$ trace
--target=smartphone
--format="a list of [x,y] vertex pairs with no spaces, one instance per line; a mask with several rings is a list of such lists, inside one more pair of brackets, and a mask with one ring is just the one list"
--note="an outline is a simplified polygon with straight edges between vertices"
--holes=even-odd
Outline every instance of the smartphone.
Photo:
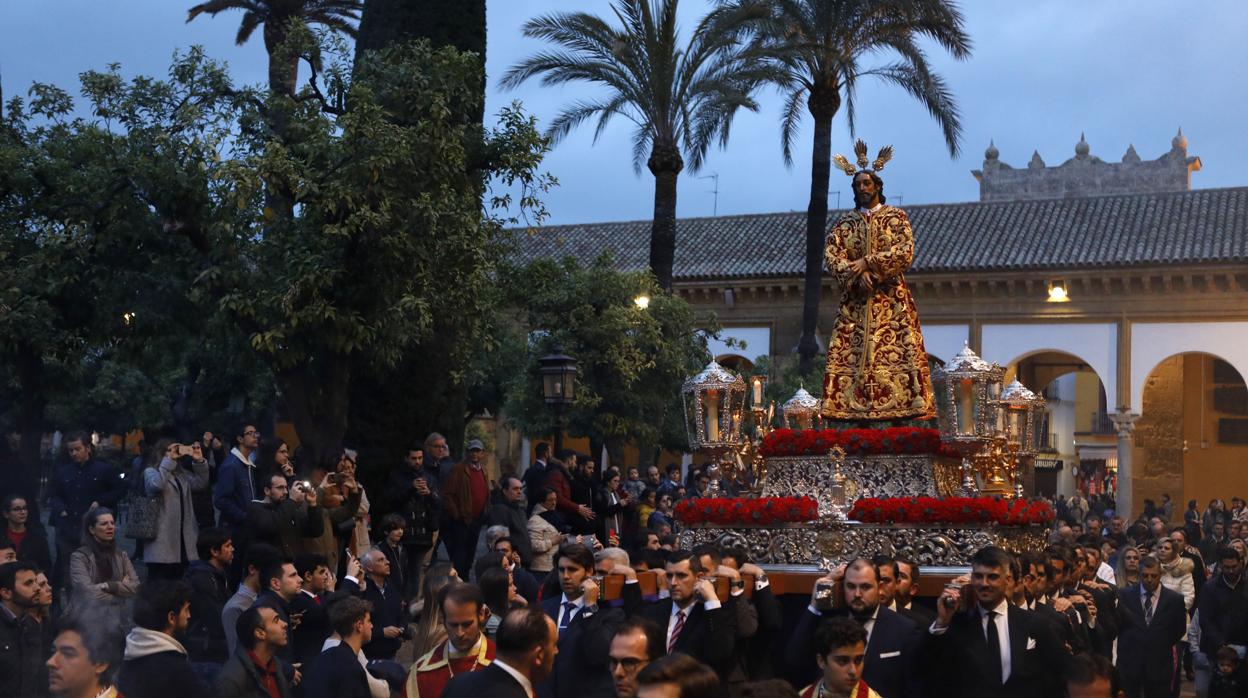
[[833,609],[834,593],[835,583],[826,581],[817,583],[815,589],[814,606],[821,611],[830,611]]
[[188,456],[192,455],[192,450],[189,445],[181,444],[176,445],[177,452],[179,456]]

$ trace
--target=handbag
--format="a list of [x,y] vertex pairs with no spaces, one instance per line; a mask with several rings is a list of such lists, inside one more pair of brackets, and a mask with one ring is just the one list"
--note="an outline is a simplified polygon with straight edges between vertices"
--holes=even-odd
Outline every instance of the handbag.
[[148,496],[141,491],[131,491],[124,499],[126,513],[125,532],[126,537],[140,541],[150,541],[156,539],[159,529],[159,520],[163,507],[163,494]]

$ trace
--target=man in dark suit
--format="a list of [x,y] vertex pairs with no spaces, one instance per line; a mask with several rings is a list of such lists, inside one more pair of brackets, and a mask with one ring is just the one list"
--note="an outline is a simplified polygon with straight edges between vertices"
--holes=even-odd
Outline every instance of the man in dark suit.
[[1141,584],[1120,590],[1117,610],[1120,632],[1118,636],[1118,668],[1128,698],[1165,698],[1171,695],[1178,676],[1174,651],[1187,629],[1183,595],[1160,586],[1161,570],[1159,561],[1151,555],[1141,558],[1139,569]]
[[[884,698],[897,698],[922,695],[923,687],[915,668],[922,630],[915,623],[880,605],[876,568],[870,560],[860,558],[816,581],[809,607],[802,614],[797,626],[788,641],[785,660],[802,686],[818,678],[810,660],[815,652],[813,638],[821,618],[848,617],[860,623],[868,634],[862,679]],[[821,587],[834,586],[839,582],[842,588],[843,605],[833,608]]]
[[302,581],[301,590],[287,605],[290,616],[301,618],[298,628],[293,630],[294,660],[307,666],[320,654],[323,643],[332,633],[328,609],[333,602],[359,591],[356,581],[361,573],[360,562],[352,557],[347,564],[347,576],[337,584],[337,590],[331,588],[331,576],[325,556],[317,553],[305,553],[297,556],[294,563]]
[[614,627],[625,621],[623,610],[598,606],[600,590],[591,576],[594,572],[594,556],[585,545],[571,544],[562,547],[556,555],[556,568],[562,592],[560,596],[547,598],[541,602],[542,611],[556,623],[559,653],[549,683],[539,686],[539,695],[569,698],[580,695],[610,695],[613,683],[606,659]]
[[717,596],[714,586],[709,579],[698,577],[700,571],[690,551],[678,550],[670,555],[665,567],[671,597],[638,608],[637,614],[655,623],[665,632],[667,653],[682,652],[709,666],[721,675],[727,675],[733,659],[736,632],[734,615]]
[[1068,659],[1060,646],[1050,623],[1031,612],[1009,603],[1009,591],[1013,583],[1010,554],[994,545],[976,551],[971,561],[972,569],[970,593],[964,603],[961,590],[946,587],[937,604],[938,619],[928,631],[926,640],[931,664],[932,686],[936,695],[1026,698],[1057,698],[1063,695],[1065,671]]
[[535,698],[534,686],[542,683],[552,672],[558,649],[558,632],[554,621],[540,609],[531,606],[510,611],[504,618],[497,631],[496,640],[497,653],[494,662],[482,670],[461,674],[450,680],[441,698]]
[[369,681],[364,669],[359,660],[362,646],[371,640],[373,629],[370,610],[371,604],[354,596],[350,596],[337,601],[330,610],[331,625],[341,638],[341,643],[322,652],[300,684],[304,698],[370,698]]
[[907,557],[899,556],[894,561],[896,576],[893,593],[893,605],[889,608],[914,622],[920,630],[927,629],[936,618],[935,610],[914,601],[919,589],[920,569],[918,564]]

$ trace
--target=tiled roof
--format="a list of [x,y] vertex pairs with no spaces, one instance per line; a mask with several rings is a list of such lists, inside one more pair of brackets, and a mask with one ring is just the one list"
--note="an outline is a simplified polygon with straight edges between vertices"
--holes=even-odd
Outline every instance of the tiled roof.
[[[1248,262],[1248,186],[1174,193],[1108,196],[1031,201],[906,206],[916,235],[916,256],[911,272],[997,271],[1035,269],[1073,269]],[[678,219],[674,275],[679,280],[801,276],[804,268],[805,212]],[[546,256],[590,259],[606,248],[612,251],[621,269],[643,269],[648,263],[650,220],[545,227],[523,237],[516,257],[523,262]],[[838,212],[829,213],[829,225],[837,218]]]

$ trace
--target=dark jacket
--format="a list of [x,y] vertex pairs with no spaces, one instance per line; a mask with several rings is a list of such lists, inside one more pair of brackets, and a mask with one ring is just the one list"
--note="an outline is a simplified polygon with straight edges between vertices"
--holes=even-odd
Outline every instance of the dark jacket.
[[[551,677],[538,691],[539,695],[567,698],[582,696],[613,695],[614,687],[607,661],[610,644],[614,629],[626,619],[621,609],[600,608],[595,611],[584,607],[558,636],[558,649]],[[556,595],[542,601],[541,606],[544,613],[557,623],[562,595]]]
[[187,633],[186,646],[189,656],[193,661],[224,662],[229,658],[225,632],[222,622],[222,611],[230,596],[225,572],[202,560],[191,561],[184,580],[192,587],[191,606],[191,618]]
[[930,695],[961,698],[965,696],[1012,698],[1057,698],[1064,695],[1064,679],[1068,658],[1058,642],[1050,623],[1030,611],[1009,604],[1006,621],[1009,631],[1011,670],[1003,685],[994,685],[990,678],[993,674],[979,611],[959,612],[943,635],[926,634],[934,680],[928,683]]
[[[258,669],[246,650],[240,647],[234,655],[224,664],[215,681],[215,693],[218,698],[270,698]],[[275,678],[279,696],[289,698],[293,695],[290,684],[285,675],[290,671],[281,659],[275,658],[276,666]]]
[[[302,679],[301,684],[304,698],[371,698],[367,676],[356,655],[349,645],[342,643],[320,653],[307,675]],[[479,694],[474,698],[484,698],[484,694]]]
[[47,685],[41,678],[41,671],[47,658],[43,649],[41,625],[25,615],[15,617],[5,607],[0,607],[0,696],[19,698],[32,698],[46,693]]
[[[175,649],[164,649],[174,642],[170,639],[162,639],[154,643],[149,640],[163,634],[136,628],[127,639],[125,657],[116,680],[117,691],[127,698],[168,698],[172,693],[179,698],[212,698],[213,692],[192,667],[185,654]],[[137,634],[143,635],[148,639],[141,644],[134,642]]]
[[[19,546],[15,546],[18,560],[32,562],[38,565],[44,572],[51,572],[52,566],[50,548],[46,529],[41,525],[28,521],[26,534]],[[0,521],[0,538],[6,538],[12,540],[8,533],[8,521]]]
[[528,565],[532,560],[532,548],[528,533],[528,520],[520,502],[512,503],[502,502],[487,507],[486,518],[486,525],[502,525],[507,527],[513,546],[520,556],[523,565]]
[[247,520],[249,503],[261,497],[263,492],[256,482],[255,468],[244,463],[235,452],[231,451],[226,457],[218,470],[218,477],[213,494],[213,503],[220,513],[220,523],[236,532],[242,528]]
[[264,542],[278,548],[286,558],[292,558],[300,549],[301,538],[318,538],[323,532],[324,518],[317,507],[312,507],[286,499],[279,503],[265,502],[250,502],[247,511],[248,542]]
[[[918,654],[922,641],[921,630],[911,621],[885,607],[879,607],[866,648],[862,677],[870,687],[884,698],[894,698],[922,695],[921,677],[915,669],[919,662]],[[840,608],[821,614],[814,614],[809,608],[804,611],[788,642],[786,660],[795,673],[804,670],[803,680],[813,679],[816,668],[813,638],[820,620],[826,618],[851,616],[848,609]]]
[[48,498],[49,520],[56,529],[57,539],[77,545],[81,534],[81,520],[93,501],[116,512],[120,501],[125,492],[125,487],[117,468],[102,460],[92,459],[81,466],[71,461],[57,466],[53,473]]
[[407,629],[408,619],[402,597],[402,591],[392,577],[387,579],[385,589],[381,588],[370,578],[361,597],[372,604],[371,620],[375,626],[371,641],[361,648],[368,660],[393,659],[402,643],[403,638],[385,638],[383,628],[393,626]]
[[[735,615],[725,602],[719,608],[707,611],[702,602],[695,602],[689,607],[683,630],[675,642],[675,651],[682,652],[709,666],[722,676],[726,676],[733,660],[736,634]],[[669,597],[652,604],[645,604],[636,613],[657,624],[665,637],[672,614],[673,601]]]
[[303,663],[305,674],[310,662],[314,661],[320,653],[324,642],[333,632],[329,622],[328,609],[334,602],[347,595],[352,595],[358,593],[358,586],[349,579],[344,579],[339,582],[336,591],[313,597],[309,592],[301,591],[287,606],[289,614],[302,617],[299,625],[290,632],[290,643],[293,647],[294,663]]
[[1151,683],[1168,687],[1174,677],[1173,650],[1186,632],[1186,616],[1183,597],[1178,593],[1159,586],[1157,604],[1150,623],[1146,625],[1140,585],[1120,589],[1118,609],[1118,669],[1127,686],[1138,686],[1142,683]]
[[492,664],[483,670],[465,673],[454,677],[447,684],[440,698],[528,698],[523,686],[505,670]]
[[1235,587],[1228,586],[1220,572],[1208,581],[1198,602],[1200,622],[1200,649],[1210,658],[1214,657],[1219,648],[1227,644],[1245,644],[1248,640],[1248,580],[1242,577]]
[[[440,484],[438,475],[435,471],[423,468],[414,471],[406,464],[390,472],[388,480],[387,495],[388,508],[393,512],[402,515],[406,523],[402,544],[410,546],[429,547],[433,545],[434,534],[438,531],[441,512]],[[412,485],[413,480],[421,477],[425,479],[430,491],[427,495],[420,494]]]

